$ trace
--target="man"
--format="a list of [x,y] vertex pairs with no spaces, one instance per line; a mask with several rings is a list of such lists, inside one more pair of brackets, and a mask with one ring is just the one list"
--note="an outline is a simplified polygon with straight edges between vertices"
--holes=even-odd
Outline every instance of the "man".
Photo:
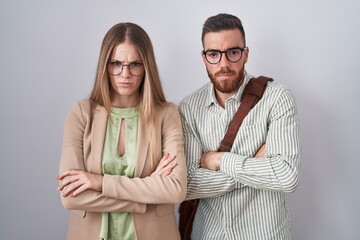
[[193,226],[192,240],[227,239],[247,239],[252,240],[277,239],[291,239],[289,213],[284,193],[294,191],[298,183],[299,173],[299,145],[298,123],[295,103],[290,91],[276,81],[269,82],[262,98],[245,118],[237,134],[230,152],[216,152],[229,124],[241,103],[240,99],[246,84],[252,77],[245,70],[245,65],[248,59],[249,51],[245,41],[245,34],[241,21],[237,17],[227,14],[220,14],[207,19],[203,26],[202,39],[203,50],[202,57],[211,81],[181,102],[179,107],[183,118],[183,124],[188,171],[188,186],[187,199],[200,199]]

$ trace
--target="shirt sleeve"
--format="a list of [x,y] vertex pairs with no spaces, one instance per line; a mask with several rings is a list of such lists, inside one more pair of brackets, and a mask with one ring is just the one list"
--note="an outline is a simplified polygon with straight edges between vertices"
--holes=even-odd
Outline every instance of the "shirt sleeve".
[[[75,104],[70,110],[65,120],[62,153],[60,163],[60,173],[68,169],[74,169],[86,171],[84,162],[83,147],[83,140],[85,128],[89,128],[88,122],[84,116],[82,108],[80,104]],[[111,198],[104,196],[99,192],[91,190],[87,190],[73,198],[71,197],[64,197],[60,194],[63,205],[66,209],[77,210],[81,210],[95,212],[131,212],[144,213],[147,205],[131,201]]]
[[298,121],[295,103],[294,99],[289,90],[285,89],[280,95],[270,112],[269,117],[269,122],[267,135],[265,143],[266,145],[266,153],[264,157],[260,158],[255,158],[246,156],[242,156],[235,153],[225,153],[222,158],[220,164],[220,171],[240,182],[250,187],[268,190],[288,192],[294,191],[298,183],[299,178],[300,152],[300,145],[298,129]]
[[185,102],[180,103],[180,109],[182,116],[183,129],[185,140],[185,151],[187,164],[188,186],[186,200],[220,196],[232,191],[236,188],[242,187],[241,183],[236,181],[233,177],[221,171],[213,171],[206,169],[200,167],[200,159],[203,153],[203,150],[200,138],[197,132],[195,120],[193,118],[194,115],[191,111],[191,107]]

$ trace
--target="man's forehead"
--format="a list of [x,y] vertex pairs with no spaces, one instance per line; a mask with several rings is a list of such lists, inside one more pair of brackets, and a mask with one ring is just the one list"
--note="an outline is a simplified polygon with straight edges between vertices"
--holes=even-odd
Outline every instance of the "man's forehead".
[[212,49],[225,50],[229,48],[238,47],[245,47],[243,42],[243,37],[239,29],[234,29],[232,30],[225,30],[217,32],[210,32],[205,34],[204,37],[204,49]]

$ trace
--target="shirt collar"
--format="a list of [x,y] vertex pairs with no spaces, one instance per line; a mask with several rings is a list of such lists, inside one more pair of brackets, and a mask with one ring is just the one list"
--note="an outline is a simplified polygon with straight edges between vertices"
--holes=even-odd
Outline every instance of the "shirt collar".
[[[239,102],[241,101],[241,97],[245,87],[248,82],[252,77],[252,76],[247,73],[245,69],[244,72],[244,80],[243,82],[236,93],[225,101],[228,101],[233,99]],[[208,86],[208,97],[207,104],[204,106],[208,107],[214,104],[218,104],[218,102],[215,96],[215,90],[213,84],[210,82]]]

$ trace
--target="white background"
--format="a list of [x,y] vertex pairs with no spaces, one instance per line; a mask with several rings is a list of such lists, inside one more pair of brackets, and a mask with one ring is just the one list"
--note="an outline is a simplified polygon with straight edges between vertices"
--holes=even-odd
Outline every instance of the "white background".
[[107,30],[116,23],[124,21],[135,22],[144,28],[152,39],[164,89],[168,100],[176,103],[208,81],[205,69],[200,56],[201,46],[200,36],[203,22],[210,16],[223,12],[235,14],[243,21],[250,53],[246,68],[250,74],[270,76],[291,89],[297,101],[302,143],[302,155],[301,180],[296,192],[288,195],[294,236],[295,240],[320,239],[329,240],[360,239],[359,202],[360,164],[358,158],[359,142],[360,98],[358,94],[360,85],[360,0],[318,0],[290,1],[283,0],[225,1],[202,0],[198,1],[119,1],[70,0],[52,1],[0,0],[0,205],[0,239],[44,239],[58,240],[65,239],[69,211],[63,209],[59,197],[56,178],[61,150],[63,125],[66,112],[73,103],[88,96],[92,87],[101,41]]

